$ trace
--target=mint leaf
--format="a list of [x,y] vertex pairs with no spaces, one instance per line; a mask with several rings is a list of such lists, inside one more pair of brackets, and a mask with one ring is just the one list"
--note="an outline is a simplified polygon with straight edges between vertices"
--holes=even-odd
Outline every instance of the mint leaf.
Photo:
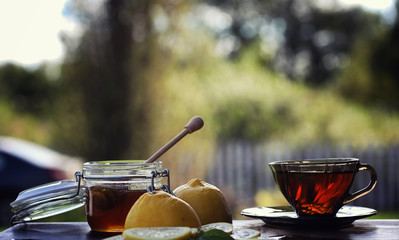
[[213,230],[205,231],[207,232],[201,231],[199,232],[198,236],[198,240],[235,240],[230,235],[223,231],[218,229],[211,229]]

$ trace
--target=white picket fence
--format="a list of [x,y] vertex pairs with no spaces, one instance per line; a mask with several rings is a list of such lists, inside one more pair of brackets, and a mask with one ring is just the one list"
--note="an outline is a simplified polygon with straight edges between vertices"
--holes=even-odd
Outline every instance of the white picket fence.
[[[268,165],[269,162],[281,160],[290,160],[309,159],[331,157],[354,157],[359,158],[362,163],[367,163],[376,169],[378,176],[377,186],[371,193],[356,200],[350,204],[361,206],[365,206],[374,208],[378,210],[399,210],[399,144],[395,144],[387,146],[376,145],[372,145],[362,148],[355,148],[350,145],[315,144],[298,147],[294,147],[283,144],[274,144],[258,143],[242,141],[236,141],[232,142],[223,142],[219,143],[213,161],[214,165],[209,167],[209,172],[206,180],[218,186],[233,189],[237,196],[241,197],[240,201],[251,203],[256,193],[262,189],[275,190],[276,186],[270,169]],[[353,191],[359,190],[367,185],[369,181],[369,174],[365,171],[360,171],[357,175],[354,183],[352,187]]]

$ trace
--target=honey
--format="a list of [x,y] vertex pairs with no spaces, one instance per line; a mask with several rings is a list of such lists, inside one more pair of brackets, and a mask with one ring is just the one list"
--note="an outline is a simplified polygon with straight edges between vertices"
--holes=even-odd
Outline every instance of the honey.
[[135,190],[115,189],[107,187],[98,186],[94,186],[86,189],[86,209],[87,221],[91,228],[97,231],[112,232],[116,232],[123,231],[126,217],[130,209],[139,197],[147,191],[145,190]]
[[[83,176],[85,188],[87,221],[92,230],[103,232],[123,232],[126,217],[132,206],[142,194],[146,193],[149,186],[152,186],[152,171],[160,171],[162,166],[162,162],[148,163],[144,163],[144,161],[105,161],[101,162],[89,162],[84,164],[83,171]],[[154,180],[154,187],[160,188],[161,184],[161,179],[157,176]]]

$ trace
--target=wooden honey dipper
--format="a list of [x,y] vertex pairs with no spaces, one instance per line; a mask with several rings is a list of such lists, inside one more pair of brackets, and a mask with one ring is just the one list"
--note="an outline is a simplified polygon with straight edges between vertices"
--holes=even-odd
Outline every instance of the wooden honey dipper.
[[155,161],[162,155],[172,147],[184,137],[188,134],[190,134],[202,128],[204,124],[204,122],[202,118],[198,116],[194,116],[196,117],[191,118],[189,122],[185,125],[184,129],[177,135],[165,145],[150,157],[145,163],[151,163]]

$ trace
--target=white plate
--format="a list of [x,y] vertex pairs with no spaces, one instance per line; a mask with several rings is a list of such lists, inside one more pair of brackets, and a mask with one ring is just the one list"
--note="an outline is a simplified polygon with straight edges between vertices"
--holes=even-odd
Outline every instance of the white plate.
[[376,210],[370,208],[353,206],[343,206],[338,212],[335,217],[298,217],[294,210],[293,210],[291,206],[277,206],[275,207],[256,207],[244,209],[241,212],[242,215],[247,217],[260,219],[266,223],[266,225],[274,227],[318,227],[329,228],[344,227],[352,224],[355,220],[368,217],[377,214]]

